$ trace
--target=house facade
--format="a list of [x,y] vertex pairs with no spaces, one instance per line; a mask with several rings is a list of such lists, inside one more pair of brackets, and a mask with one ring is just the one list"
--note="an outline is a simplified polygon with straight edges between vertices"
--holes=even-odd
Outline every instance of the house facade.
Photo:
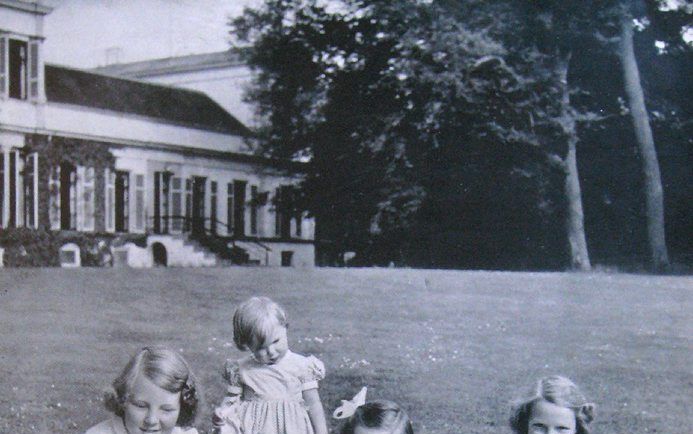
[[[139,265],[146,266],[156,262],[156,251],[164,248],[167,265],[212,265],[230,249],[236,262],[276,265],[310,266],[314,265],[314,222],[292,208],[292,186],[300,177],[300,167],[293,163],[268,160],[254,155],[246,140],[251,134],[247,127],[205,94],[200,91],[43,63],[43,20],[51,9],[38,3],[14,0],[0,0],[0,227],[101,234],[114,239],[122,235],[139,236],[146,240],[139,253],[133,246],[130,257],[140,256]],[[199,262],[189,259],[202,252]]]

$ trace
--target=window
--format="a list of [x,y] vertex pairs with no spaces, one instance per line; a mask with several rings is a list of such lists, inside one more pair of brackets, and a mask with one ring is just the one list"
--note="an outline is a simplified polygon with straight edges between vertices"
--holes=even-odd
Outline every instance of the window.
[[23,156],[19,150],[8,150],[0,153],[0,227],[21,227],[38,228],[38,153],[31,153]]
[[246,187],[247,183],[246,181],[234,180],[234,199],[233,208],[234,212],[233,219],[234,237],[241,237],[245,236],[245,207]]
[[0,96],[18,99],[31,99],[36,100],[40,98],[41,94],[40,41],[32,40],[27,41],[0,36]]
[[115,171],[115,231],[120,232],[127,232],[129,228],[129,172],[125,171]]
[[169,229],[170,212],[169,203],[170,186],[171,172],[154,172],[154,233],[168,233]]
[[65,230],[77,230],[77,175],[75,166],[69,163],[61,163],[59,170],[59,193],[60,215],[60,229]]
[[104,206],[105,210],[104,220],[105,230],[108,232],[115,232],[115,211],[116,207],[115,192],[115,182],[116,174],[107,167],[104,171],[105,190],[104,193]]
[[137,174],[135,177],[135,222],[135,231],[144,231],[145,227],[145,176],[141,174]]
[[171,227],[171,231],[175,233],[181,233],[183,226],[182,191],[182,179],[179,177],[171,177],[171,212],[172,216]]
[[227,235],[233,235],[234,207],[234,199],[233,201],[234,193],[233,195],[234,183],[228,183],[227,186]]
[[185,226],[184,228],[186,232],[191,231],[192,211],[192,187],[193,183],[192,179],[186,179],[185,182]]
[[49,177],[49,214],[50,230],[57,230],[61,229],[61,189],[60,185],[61,173],[61,166],[54,166],[50,168]]
[[250,233],[253,235],[257,235],[258,219],[258,186],[251,186],[251,192],[250,225]]
[[95,218],[94,214],[95,206],[94,204],[95,200],[94,190],[95,192],[95,171],[93,167],[78,167],[78,172],[82,180],[83,180],[81,188],[82,192],[81,198],[82,202],[82,219],[81,230],[88,231],[93,231],[94,229]]
[[292,192],[292,186],[282,186],[277,189],[275,195],[275,236],[283,238],[291,238],[291,224]]
[[210,221],[212,235],[217,233],[217,181],[210,181]]
[[34,229],[38,228],[38,153],[34,152],[26,156],[24,170],[24,218],[25,226]]
[[9,190],[8,194],[9,200],[8,209],[9,213],[7,221],[6,227],[17,227],[18,223],[17,213],[18,209],[17,202],[17,189],[18,173],[19,169],[18,164],[18,151],[10,151],[7,155],[9,162],[7,169],[8,175],[7,174]]

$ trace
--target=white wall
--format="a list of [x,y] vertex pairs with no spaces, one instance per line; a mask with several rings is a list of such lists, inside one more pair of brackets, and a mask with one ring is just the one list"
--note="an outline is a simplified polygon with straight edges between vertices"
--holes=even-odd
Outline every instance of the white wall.
[[[0,28],[10,32],[30,36],[28,35],[42,37],[44,33],[43,30],[43,15],[36,15],[32,12],[18,10],[0,5]],[[33,7],[32,5],[28,5],[29,9]],[[10,3],[21,3],[19,1]]]
[[250,81],[251,77],[250,70],[244,65],[234,65],[221,68],[217,68],[201,71],[192,71],[142,78],[142,80],[181,87],[200,91],[205,93],[227,111],[247,126],[256,126],[253,106],[242,101],[244,89]]

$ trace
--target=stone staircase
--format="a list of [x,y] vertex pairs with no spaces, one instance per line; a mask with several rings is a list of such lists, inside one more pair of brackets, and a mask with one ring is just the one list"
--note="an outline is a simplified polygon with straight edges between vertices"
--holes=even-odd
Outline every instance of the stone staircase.
[[157,266],[180,267],[206,267],[240,265],[268,265],[268,253],[270,249],[259,242],[247,241],[232,241],[222,238],[208,238],[196,239],[187,234],[152,234],[147,236],[145,247],[139,247],[132,243],[127,243],[113,251],[117,258],[117,263],[139,268]]
[[216,254],[215,254],[195,240],[190,238],[188,234],[156,234],[147,236],[147,246],[153,253],[155,265],[156,265],[156,250],[155,246],[157,243],[164,247],[166,254],[166,266],[175,267],[210,267],[219,265],[223,265],[223,261],[219,260]]

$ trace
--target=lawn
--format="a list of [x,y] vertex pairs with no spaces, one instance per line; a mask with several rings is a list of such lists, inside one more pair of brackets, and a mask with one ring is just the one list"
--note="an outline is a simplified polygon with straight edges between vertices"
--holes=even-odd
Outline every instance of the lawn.
[[370,398],[391,398],[408,408],[418,434],[506,433],[509,402],[524,395],[539,376],[560,372],[574,379],[598,406],[594,433],[678,433],[693,425],[691,408],[693,393],[693,278],[610,274],[516,273],[373,269],[313,269],[218,268],[133,270],[129,269],[3,269],[0,278],[0,433],[79,433],[107,416],[100,399],[103,391],[139,346],[159,342],[181,350],[198,374],[206,400],[197,428],[208,433],[210,409],[223,393],[220,372],[224,359],[241,355],[232,345],[231,314],[235,304],[251,295],[266,294],[284,305],[290,316],[289,340],[293,351],[315,354],[324,361],[329,373],[319,389],[327,412],[368,384]]

